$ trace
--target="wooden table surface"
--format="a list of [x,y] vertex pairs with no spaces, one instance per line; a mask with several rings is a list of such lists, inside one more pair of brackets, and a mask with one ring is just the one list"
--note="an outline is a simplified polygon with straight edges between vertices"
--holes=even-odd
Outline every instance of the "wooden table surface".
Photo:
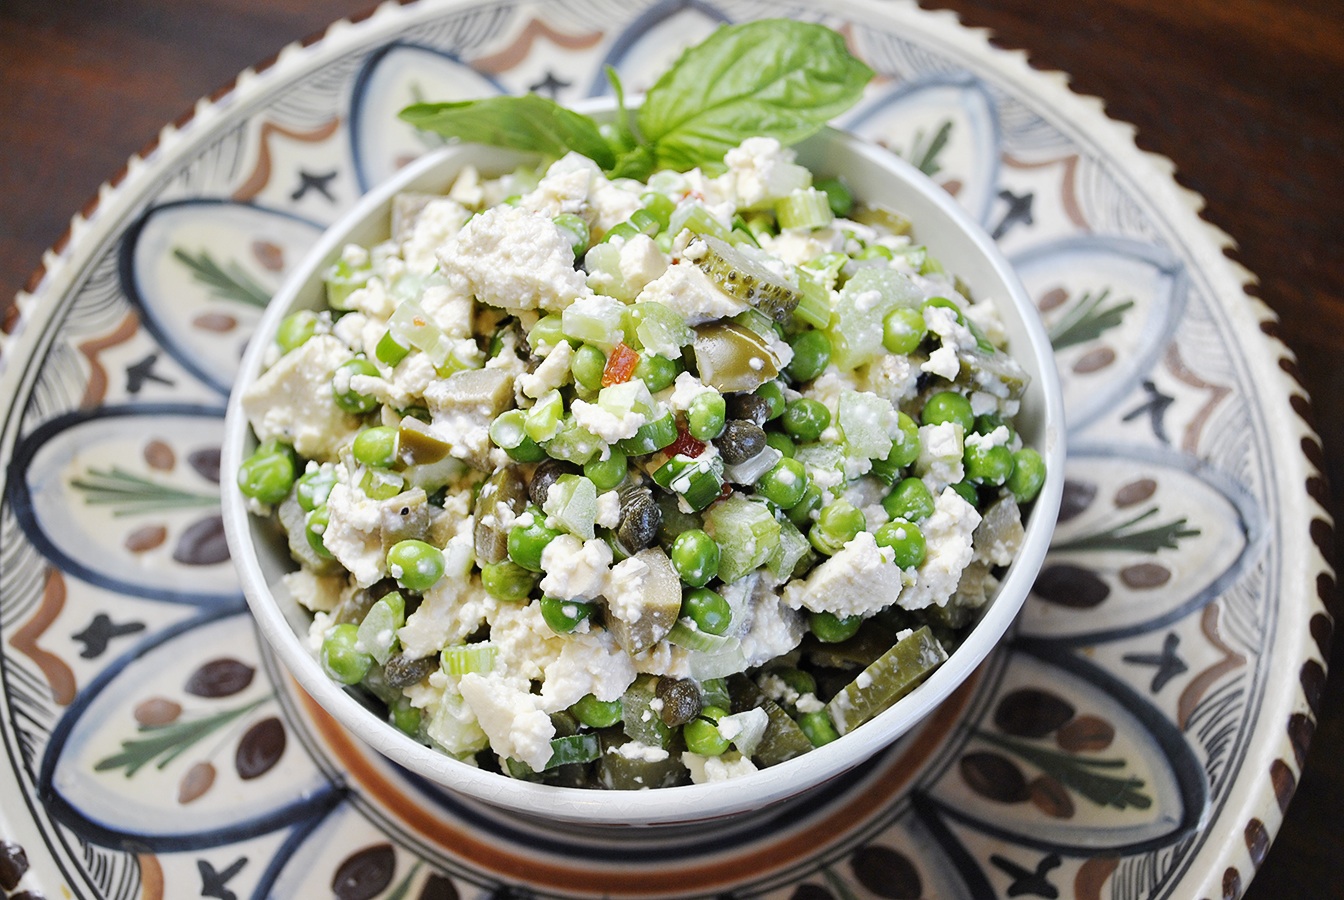
[[[1344,265],[1340,236],[1344,218],[1344,3],[1336,0],[924,0],[924,5],[953,8],[967,24],[991,28],[1002,46],[1027,50],[1035,66],[1069,72],[1075,91],[1104,98],[1110,116],[1137,125],[1139,146],[1174,160],[1180,182],[1207,198],[1206,218],[1232,235],[1239,245],[1236,258],[1260,277],[1259,293],[1280,316],[1282,337],[1298,356],[1302,379],[1312,398],[1334,488],[1332,507],[1340,519],[1344,470]],[[25,284],[46,249],[59,239],[71,215],[160,129],[243,69],[338,18],[364,10],[369,0],[2,0],[0,15],[0,306]],[[1344,641],[1339,641],[1311,753],[1295,800],[1266,861],[1244,896],[1255,899],[1344,897],[1339,857],[1344,841]]]

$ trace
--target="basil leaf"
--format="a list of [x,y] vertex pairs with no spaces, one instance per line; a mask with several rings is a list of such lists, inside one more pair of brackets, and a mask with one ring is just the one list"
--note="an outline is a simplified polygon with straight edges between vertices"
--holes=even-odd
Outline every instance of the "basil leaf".
[[821,25],[782,19],[771,19],[720,28],[702,43],[687,50],[648,92],[636,120],[644,139],[656,148],[656,168],[688,169],[697,166],[720,167],[724,153],[751,135],[773,137],[787,145],[805,139],[857,101],[874,71],[849,54],[841,35]]
[[617,163],[615,153],[591,119],[535,94],[517,96],[500,96],[478,100],[414,104],[401,110],[399,117],[417,128],[466,141],[536,153],[557,159],[572,150],[592,159],[602,168],[609,169]]

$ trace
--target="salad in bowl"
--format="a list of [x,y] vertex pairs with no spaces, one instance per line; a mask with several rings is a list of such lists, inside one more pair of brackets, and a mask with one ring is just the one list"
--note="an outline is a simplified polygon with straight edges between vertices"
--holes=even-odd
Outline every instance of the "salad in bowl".
[[[855,99],[871,73],[822,27],[773,20],[722,29],[679,61],[631,113],[622,101],[599,122],[533,96],[411,107],[403,119],[466,140],[419,161],[371,195],[325,236],[264,318],[230,405],[228,461],[237,476],[226,524],[260,626],[302,684],[338,718],[398,761],[445,784],[522,811],[609,822],[677,821],[759,806],[853,766],[911,726],[972,669],[1008,627],[1042,558],[1058,503],[1062,453],[1058,391],[1044,334],[1005,263],[947,196],[891,154],[820,125]],[[745,65],[767,84],[743,88],[736,135],[707,126],[724,104],[687,96],[693,75],[718,61],[726,83]],[[790,55],[830,48],[798,70]],[[799,102],[798,85],[817,83],[813,104]]]

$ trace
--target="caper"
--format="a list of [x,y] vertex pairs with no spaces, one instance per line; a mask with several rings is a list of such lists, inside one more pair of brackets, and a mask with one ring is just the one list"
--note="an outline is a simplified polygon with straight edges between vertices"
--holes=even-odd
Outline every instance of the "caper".
[[769,418],[770,404],[765,398],[753,393],[733,393],[725,396],[727,416],[731,419],[736,419],[748,421],[759,426],[764,425]]
[[723,434],[714,441],[725,463],[729,465],[737,465],[755,457],[766,447],[766,434],[758,424],[742,419],[730,419],[727,423]]
[[616,531],[616,537],[627,554],[633,554],[652,545],[656,539],[662,522],[662,512],[654,500],[652,493],[647,487],[632,485],[620,491],[621,505],[620,519]]
[[436,669],[438,664],[435,656],[415,658],[403,653],[389,658],[384,669],[384,678],[389,687],[400,690],[420,682]]
[[700,714],[702,703],[701,691],[693,680],[662,676],[656,686],[656,697],[662,703],[661,718],[668,727],[676,728],[690,721]]
[[528,488],[528,496],[532,503],[539,507],[543,507],[550,487],[561,475],[578,473],[579,469],[571,464],[560,460],[548,458],[538,463]]

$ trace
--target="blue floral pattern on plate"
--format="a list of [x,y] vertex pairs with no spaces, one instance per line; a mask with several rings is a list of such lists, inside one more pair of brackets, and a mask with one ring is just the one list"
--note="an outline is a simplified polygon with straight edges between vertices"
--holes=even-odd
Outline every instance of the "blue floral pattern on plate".
[[[1219,292],[1236,279],[1170,184],[1144,185],[1138,153],[1104,146],[1122,132],[1054,80],[914,4],[847,3],[833,16],[805,6],[687,0],[629,4],[562,2],[390,6],[310,48],[322,61],[237,88],[253,99],[219,114],[227,152],[176,149],[155,164],[182,178],[146,192],[100,257],[85,256],[26,347],[31,364],[5,372],[15,391],[6,434],[12,450],[0,520],[7,564],[0,578],[5,734],[16,779],[6,796],[26,803],[45,850],[40,876],[78,896],[294,896],[435,897],[527,895],[762,896],[804,898],[959,896],[1182,896],[1206,893],[1224,868],[1255,866],[1226,847],[1269,802],[1261,772],[1292,789],[1279,713],[1290,703],[1273,685],[1274,666],[1316,662],[1305,634],[1313,557],[1293,576],[1283,535],[1306,530],[1281,492],[1300,488],[1304,460],[1265,423],[1282,420],[1282,397],[1255,380],[1273,361],[1245,311]],[[1050,557],[1013,635],[942,709],[870,765],[785,805],[714,826],[631,834],[542,827],[442,793],[351,741],[279,670],[247,619],[216,525],[220,400],[261,305],[326,223],[429,144],[393,116],[403,103],[534,89],[568,102],[608,92],[607,64],[635,91],[715,24],[768,14],[820,18],[839,29],[880,74],[863,103],[841,122],[913,161],[961,201],[1009,253],[1050,329],[1064,377],[1071,443],[1065,509]]]

